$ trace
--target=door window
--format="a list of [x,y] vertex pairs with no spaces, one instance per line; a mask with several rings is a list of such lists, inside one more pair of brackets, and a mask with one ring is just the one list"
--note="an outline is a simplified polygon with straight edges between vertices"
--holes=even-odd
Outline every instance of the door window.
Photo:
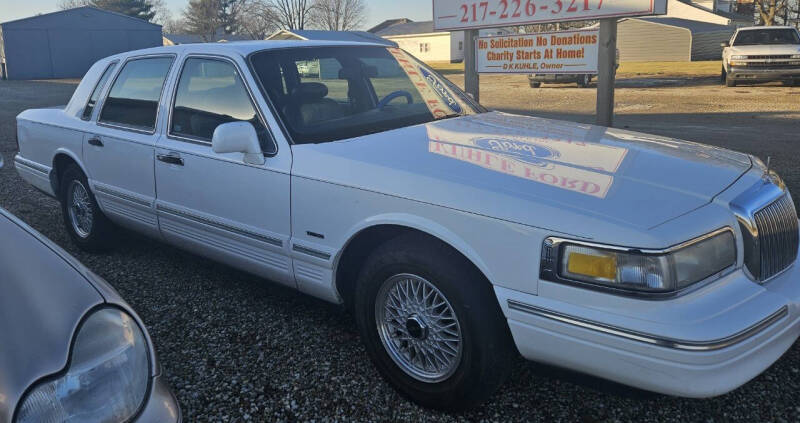
[[250,122],[255,128],[264,151],[269,152],[274,149],[265,126],[260,119],[246,87],[234,65],[224,60],[203,58],[188,58],[185,63],[178,86],[172,112],[170,134],[199,140],[206,142],[211,142],[214,131],[221,124],[240,121]]
[[143,131],[154,132],[158,106],[166,77],[173,61],[171,57],[137,59],[127,62],[116,79],[106,100],[100,116],[99,121],[105,123]]
[[96,105],[98,100],[101,93],[117,64],[116,62],[110,64],[101,76],[89,99],[85,108],[82,115],[82,119],[88,121],[91,117],[93,110]]

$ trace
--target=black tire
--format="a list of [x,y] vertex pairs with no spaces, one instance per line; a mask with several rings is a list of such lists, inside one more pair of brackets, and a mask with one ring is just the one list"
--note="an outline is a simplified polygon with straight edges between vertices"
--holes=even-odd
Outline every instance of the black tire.
[[531,81],[529,81],[529,84],[531,88],[537,88],[541,87],[541,82]]
[[727,76],[724,66],[722,66],[721,71],[720,77],[720,81],[723,85],[726,82]]
[[[80,249],[91,252],[101,252],[110,248],[114,230],[113,225],[103,213],[98,206],[96,199],[90,189],[87,178],[77,165],[71,164],[64,172],[60,181],[60,190],[59,197],[61,204],[63,220],[66,229],[73,241]],[[91,223],[84,226],[86,231],[81,231],[78,224],[73,221],[73,214],[78,213],[70,211],[72,200],[73,191],[81,188],[85,191],[87,198],[85,210],[91,213]]]
[[724,83],[725,83],[726,87],[735,87],[736,85],[736,81],[728,76],[723,66],[722,74],[722,78]]
[[577,85],[581,88],[588,88],[591,82],[591,75],[589,74],[578,75]]
[[[354,307],[358,327],[368,353],[383,377],[403,395],[425,407],[448,410],[463,410],[479,404],[489,398],[506,379],[516,350],[506,322],[490,284],[463,256],[441,242],[423,234],[408,234],[399,236],[376,249],[366,261],[357,280]],[[421,277],[440,292],[454,311],[461,337],[461,352],[450,367],[452,373],[438,381],[425,381],[414,377],[400,367],[385,345],[378,324],[378,298],[385,283],[390,283],[394,275],[409,274]],[[431,340],[444,333],[433,328]],[[428,326],[423,335],[428,338]],[[410,328],[407,321],[404,327]]]

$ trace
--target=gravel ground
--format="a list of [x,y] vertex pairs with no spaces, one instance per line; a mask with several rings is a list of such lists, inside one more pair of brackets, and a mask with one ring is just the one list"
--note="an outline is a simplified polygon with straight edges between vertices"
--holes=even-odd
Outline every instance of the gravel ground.
[[[187,422],[332,420],[359,421],[401,420],[406,421],[675,421],[800,421],[800,344],[795,344],[785,356],[763,374],[731,394],[707,400],[679,399],[643,392],[598,379],[517,359],[510,379],[489,403],[463,414],[444,414],[420,408],[401,398],[374,370],[358,338],[353,318],[339,308],[151,240],[122,232],[115,252],[96,256],[78,251],[67,239],[57,203],[20,181],[12,165],[0,170],[0,204],[58,243],[110,283],[129,301],[146,323],[157,347],[166,377],[178,397]],[[800,95],[777,113],[773,101],[749,105],[747,113],[756,118],[727,123],[746,126],[748,133],[729,132],[731,146],[761,155],[774,154],[776,168],[788,177],[790,187],[800,187],[796,146],[786,144],[798,138],[797,111]],[[0,81],[0,151],[8,162],[14,157],[14,115],[27,108],[65,104],[75,86],[66,83]],[[554,100],[556,109],[537,111],[585,121],[585,104],[571,98],[574,93],[593,97],[593,90],[564,89],[535,91]],[[692,88],[656,88],[651,102],[661,108],[663,98],[680,98],[680,105],[702,111],[716,108],[716,100],[694,95]],[[701,139],[709,130],[704,126],[693,133],[691,129],[680,130],[684,138]],[[638,123],[658,126],[647,117],[630,119],[631,127]],[[564,112],[571,104],[579,104],[577,113]],[[672,119],[665,109],[655,119]],[[490,95],[485,98],[490,107],[497,107]],[[499,89],[486,80],[485,90]],[[751,131],[761,135],[748,141]],[[625,103],[628,94],[617,95]],[[683,108],[677,116],[689,116]],[[632,118],[625,113],[620,121]]]

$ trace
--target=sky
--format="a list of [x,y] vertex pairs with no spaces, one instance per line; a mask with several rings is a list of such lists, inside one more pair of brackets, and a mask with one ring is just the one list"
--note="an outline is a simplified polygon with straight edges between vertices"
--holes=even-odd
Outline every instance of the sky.
[[[417,21],[431,20],[432,10],[432,0],[365,0],[368,7],[368,15],[364,29],[369,28],[387,19],[404,17]],[[44,13],[58,11],[58,0],[0,0],[0,22],[5,22]],[[189,0],[164,0],[176,18],[179,15]]]

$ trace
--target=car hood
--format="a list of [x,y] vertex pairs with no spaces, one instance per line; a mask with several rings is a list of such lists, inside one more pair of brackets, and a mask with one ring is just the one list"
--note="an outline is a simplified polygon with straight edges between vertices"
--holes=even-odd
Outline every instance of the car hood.
[[11,421],[14,410],[25,391],[38,380],[62,370],[67,364],[71,341],[78,324],[87,311],[103,302],[103,298],[79,271],[39,238],[22,227],[20,222],[0,209],[0,421]]
[[800,54],[800,45],[794,44],[783,44],[781,45],[757,45],[735,46],[730,47],[730,54],[751,55],[783,55]]
[[424,202],[523,224],[591,237],[600,221],[637,229],[648,229],[705,205],[749,169],[752,163],[747,155],[713,147],[662,137],[584,124],[493,112],[477,115],[448,119],[337,142],[294,146],[293,174]]

